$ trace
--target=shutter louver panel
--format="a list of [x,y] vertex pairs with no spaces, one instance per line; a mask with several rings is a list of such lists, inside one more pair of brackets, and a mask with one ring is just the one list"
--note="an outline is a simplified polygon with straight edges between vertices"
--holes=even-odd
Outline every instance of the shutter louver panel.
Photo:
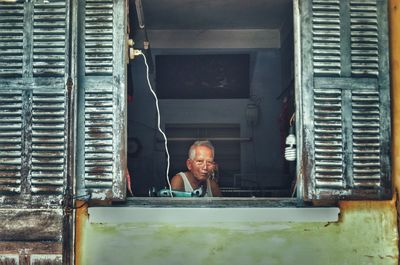
[[340,188],[344,186],[343,175],[343,167],[342,162],[343,158],[342,137],[343,132],[342,127],[341,91],[342,90],[328,90],[316,89],[314,92],[314,120],[315,136],[314,140],[315,148],[315,185],[319,188],[325,187],[334,188]]
[[377,77],[379,72],[378,43],[378,22],[376,1],[372,0],[356,1],[352,0],[350,4],[351,24],[351,68],[352,75],[371,76]]
[[[10,61],[5,68],[0,65],[0,128],[0,145],[0,199],[6,204],[12,204],[27,207],[56,206],[60,206],[60,202],[65,190],[67,171],[67,118],[66,85],[69,66],[69,1],[61,0],[33,1],[16,1],[17,3],[0,3],[0,61],[4,58]],[[14,67],[17,60],[19,67]]]
[[126,163],[126,104],[127,43],[126,39],[127,27],[126,0],[87,0],[78,3],[78,8],[81,14],[78,19],[80,32],[78,42],[82,44],[78,48],[78,54],[83,57],[78,60],[82,62],[79,69],[81,78],[79,79],[78,95],[81,99],[78,109],[78,130],[77,134],[78,140],[82,144],[77,151],[78,161],[76,174],[83,177],[77,182],[77,189],[80,196],[90,194],[92,199],[103,200],[123,200],[126,196],[126,181],[125,177]]
[[353,130],[353,164],[354,186],[358,187],[371,188],[381,186],[381,178],[380,135],[380,107],[379,92],[375,91],[356,91],[352,93],[352,108]]
[[340,75],[340,59],[341,61],[340,52],[340,1],[338,0],[330,1],[332,0],[313,0],[312,36],[313,40],[313,57],[314,75],[329,75],[336,76]]
[[21,133],[22,127],[22,91],[0,91],[0,193],[13,194],[20,193],[21,189],[21,159],[22,145],[21,147],[22,139]]
[[0,77],[22,77],[23,65],[23,42],[24,20],[24,6],[23,1],[17,1],[17,3],[8,3],[0,2]]
[[113,96],[112,92],[107,92],[98,91],[94,92],[86,92],[85,99],[85,166],[85,185],[89,188],[111,188],[113,179],[113,165],[114,161],[113,144]]
[[33,28],[33,76],[64,76],[66,64],[65,61],[65,49],[66,45],[65,41],[66,33],[66,10],[65,1],[51,1],[47,3],[34,3]]
[[388,44],[387,0],[300,0],[299,4],[300,16],[300,31],[301,37],[298,48],[301,52],[299,59],[301,66],[300,88],[296,115],[299,119],[297,124],[301,131],[299,135],[299,160],[297,166],[300,175],[304,176],[304,185],[297,190],[308,200],[323,199],[331,200],[340,199],[385,199],[391,197],[390,154],[390,92]]
[[31,184],[32,193],[37,194],[41,193],[61,195],[63,191],[65,164],[65,148],[66,142],[65,129],[65,95],[63,90],[59,92],[33,92],[32,115],[32,177]]
[[112,75],[113,71],[113,0],[86,0],[85,13],[85,73],[87,76],[92,75]]

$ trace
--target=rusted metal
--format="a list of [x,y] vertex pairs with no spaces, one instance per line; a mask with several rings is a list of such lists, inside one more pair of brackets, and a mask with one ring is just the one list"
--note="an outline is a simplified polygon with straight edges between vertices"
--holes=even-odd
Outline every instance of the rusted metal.
[[[397,230],[399,234],[400,228],[400,197],[399,193],[400,189],[400,0],[389,0],[389,11],[390,31],[391,63],[391,80],[392,112],[392,125],[393,123],[392,132],[393,136],[392,143],[392,165],[393,185],[395,191],[393,197],[396,203],[397,217]],[[398,235],[398,249],[400,249],[400,238]]]
[[83,248],[84,244],[83,243],[83,239],[85,234],[84,232],[86,228],[86,225],[88,221],[88,207],[87,202],[81,200],[77,200],[75,204],[76,208],[75,223],[75,243],[74,247],[75,253],[75,264],[84,264],[83,261],[83,254],[84,256]]
[[[394,186],[398,194],[400,190],[400,0],[389,0],[390,23],[391,59],[391,81],[392,87],[391,91],[392,99],[392,115],[393,126],[392,131],[393,135],[392,148],[392,153],[393,161],[392,172],[395,177],[393,178],[394,182]],[[400,200],[400,196],[396,199]]]

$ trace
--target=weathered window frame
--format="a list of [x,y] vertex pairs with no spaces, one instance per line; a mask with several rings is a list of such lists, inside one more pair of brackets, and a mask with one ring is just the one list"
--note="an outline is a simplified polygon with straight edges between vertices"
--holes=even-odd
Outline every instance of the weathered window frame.
[[[388,199],[392,196],[388,187],[387,179],[383,179],[382,191],[377,192],[373,190],[355,190],[350,195],[342,196],[337,192],[331,197],[325,195],[320,198],[310,198],[310,195],[305,193],[309,187],[306,187],[306,181],[314,180],[314,176],[305,175],[303,172],[304,163],[303,158],[307,149],[304,145],[303,139],[304,135],[304,125],[301,100],[303,96],[302,85],[302,47],[301,16],[300,11],[302,2],[299,0],[293,0],[293,13],[294,27],[293,32],[294,36],[295,78],[296,117],[301,117],[296,119],[297,155],[297,167],[296,172],[297,184],[296,197],[292,198],[214,198],[210,199],[198,198],[193,199],[163,198],[128,198],[128,205],[158,206],[195,207],[238,207],[242,206],[251,207],[262,207],[273,206],[278,207],[303,206],[312,204],[315,199],[319,200],[318,205],[325,204],[330,205],[335,204],[340,200],[345,198],[364,199]],[[378,0],[378,10],[382,8]],[[383,41],[387,41],[387,37],[383,37]],[[391,179],[390,175],[385,178]],[[388,110],[383,110],[384,113]]]
[[[133,207],[137,206],[144,207],[196,207],[202,208],[205,207],[215,208],[228,207],[253,207],[257,208],[266,207],[302,207],[308,205],[297,195],[293,197],[281,197],[277,198],[271,197],[224,197],[202,198],[189,198],[147,197],[128,197],[126,202],[114,203],[117,206],[124,206]],[[293,29],[294,39],[294,45],[296,48],[296,39],[300,37],[300,32],[295,29],[299,26],[295,24]],[[295,4],[297,0],[293,0],[293,18],[296,19],[299,15]],[[298,184],[296,194],[298,194],[301,189],[301,185]],[[298,63],[296,57],[296,51],[295,54],[295,65],[297,66]],[[296,73],[299,69],[292,69]],[[298,88],[294,87],[296,91]],[[299,74],[295,74],[296,77]]]

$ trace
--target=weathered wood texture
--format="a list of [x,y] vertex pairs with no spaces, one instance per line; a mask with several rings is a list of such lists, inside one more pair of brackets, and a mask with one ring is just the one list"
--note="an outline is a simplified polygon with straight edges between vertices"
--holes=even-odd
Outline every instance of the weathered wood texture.
[[62,265],[62,257],[61,255],[53,254],[29,254],[24,250],[19,250],[24,254],[17,254],[1,255],[0,253],[0,265]]
[[23,250],[28,253],[51,254],[62,254],[62,246],[61,242],[44,241],[40,242],[18,241],[3,241],[5,242],[0,242],[0,246],[1,252],[0,256],[5,255],[13,255],[20,252],[19,250]]
[[301,61],[301,91],[297,100],[299,111],[298,127],[302,130],[299,146],[301,154],[298,168],[305,181],[303,196],[307,199],[374,199],[391,198],[390,153],[390,87],[389,82],[387,0],[373,0],[364,2],[349,0],[345,1],[337,0],[327,2],[315,1],[300,1]]
[[63,236],[63,209],[6,209],[4,208],[0,210],[0,242],[0,264],[24,264],[28,265],[35,264],[63,264],[62,260],[63,256],[63,244],[62,240]]
[[79,34],[77,43],[78,57],[73,59],[78,65],[77,93],[78,98],[77,133],[77,176],[82,177],[77,182],[79,195],[91,194],[92,199],[108,199],[121,200],[125,199],[126,137],[126,69],[127,58],[126,23],[127,17],[126,0],[105,0],[89,1],[77,1],[78,23]]
[[62,225],[63,211],[60,209],[56,210],[34,209],[0,209],[0,223],[2,224],[0,228],[0,241],[29,241],[38,240],[61,241],[62,235]]
[[69,68],[69,1],[64,0],[44,1],[27,1],[19,0],[14,2],[0,2],[0,55],[1,59],[0,66],[0,199],[3,205],[18,205],[22,207],[29,207],[33,201],[46,205],[59,205],[63,195],[66,175],[67,156],[66,152],[67,126],[67,114],[66,84]]
[[68,102],[66,90],[66,85],[69,74],[70,32],[69,20],[70,8],[70,0],[31,1],[18,0],[14,1],[0,1],[0,150],[0,264],[62,264],[63,210],[62,203],[66,187],[67,165]]

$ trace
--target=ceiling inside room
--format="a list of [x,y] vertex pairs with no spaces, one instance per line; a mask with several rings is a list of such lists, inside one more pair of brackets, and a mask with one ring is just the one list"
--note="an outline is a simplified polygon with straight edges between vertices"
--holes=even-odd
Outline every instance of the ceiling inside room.
[[[211,29],[279,29],[284,22],[292,12],[292,0],[141,0],[142,2],[144,16],[147,29],[180,29],[184,30]],[[136,0],[130,0],[133,7]]]

